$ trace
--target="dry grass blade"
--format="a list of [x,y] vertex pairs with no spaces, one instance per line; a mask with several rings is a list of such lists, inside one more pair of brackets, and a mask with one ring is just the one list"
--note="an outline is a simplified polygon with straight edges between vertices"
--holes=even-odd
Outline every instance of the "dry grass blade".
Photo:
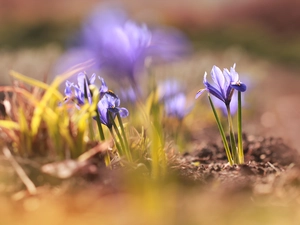
[[[32,78],[26,76],[19,73],[15,71],[11,70],[10,73],[10,75],[17,79],[26,83],[34,87],[37,87],[46,90],[49,88],[49,85],[45,83]],[[57,98],[61,99],[62,97],[61,93],[59,91],[55,90],[54,90],[53,94],[56,95]]]
[[34,184],[29,178],[26,174],[24,170],[22,168],[14,158],[10,151],[7,147],[4,147],[2,151],[3,151],[4,156],[8,159],[18,175],[26,187],[29,193],[29,194],[33,195],[37,194],[37,190]]
[[0,120],[0,127],[8,129],[13,129],[18,130],[20,129],[20,125],[18,123],[11,121],[4,120]]
[[100,143],[93,148],[87,151],[78,157],[78,161],[85,161],[87,160],[96,154],[101,152],[105,154],[109,149],[111,149],[110,145],[111,146],[112,145],[111,141],[106,141],[101,143]]

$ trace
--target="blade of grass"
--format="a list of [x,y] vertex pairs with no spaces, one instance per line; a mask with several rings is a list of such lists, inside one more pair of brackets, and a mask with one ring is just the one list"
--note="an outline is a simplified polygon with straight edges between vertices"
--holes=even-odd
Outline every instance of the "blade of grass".
[[109,130],[111,134],[115,144],[118,151],[119,156],[123,156],[124,154],[123,150],[122,149],[122,148],[117,140],[113,131],[112,128],[109,128]]
[[23,109],[21,108],[19,108],[18,118],[20,127],[20,143],[19,150],[21,150],[20,154],[30,155],[32,152],[32,142],[31,133],[29,129],[25,114]]
[[78,125],[77,123],[78,129],[78,133],[76,139],[76,145],[73,154],[72,153],[73,158],[76,158],[82,154],[84,149],[85,149],[85,142],[84,138],[86,133],[87,127],[87,121],[89,117],[86,113],[85,116],[84,116],[80,119]]
[[74,144],[74,141],[71,134],[70,133],[70,118],[67,110],[66,107],[57,107],[57,113],[61,115],[59,118],[58,125],[59,129],[59,133],[66,143],[68,148],[64,151],[70,150],[68,151],[74,152],[76,147],[77,147],[76,140],[77,142],[77,137]]
[[[10,75],[17,79],[26,83],[29,84],[34,87],[38,87],[42,89],[47,90],[49,87],[49,85],[43,82],[26,76],[13,70],[11,70],[10,73]],[[63,97],[61,93],[57,90],[56,91],[55,89],[54,94],[58,99],[62,99]]]
[[164,136],[161,121],[161,105],[158,103],[157,95],[152,98],[152,103],[150,109],[151,120],[152,118],[151,127],[151,141],[152,139],[151,148],[152,169],[151,174],[153,179],[160,179],[164,178],[166,173],[167,161],[166,156],[164,150]]
[[18,123],[11,121],[4,120],[0,120],[0,127],[8,129],[20,130],[20,125]]
[[[0,87],[0,92],[10,92],[17,93],[22,95],[27,98],[25,99],[27,100],[31,103],[36,107],[39,105],[39,101],[36,99],[34,95],[25,89],[17,87],[7,86],[2,86],[4,87]],[[55,116],[55,115],[54,111],[50,108],[46,108],[45,111],[45,116],[47,116],[53,119]]]
[[125,153],[129,161],[129,162],[133,162],[132,156],[130,151],[126,135],[123,124],[121,117],[119,113],[117,113],[117,118],[119,123],[120,129],[121,127],[121,132],[123,137],[125,148]]

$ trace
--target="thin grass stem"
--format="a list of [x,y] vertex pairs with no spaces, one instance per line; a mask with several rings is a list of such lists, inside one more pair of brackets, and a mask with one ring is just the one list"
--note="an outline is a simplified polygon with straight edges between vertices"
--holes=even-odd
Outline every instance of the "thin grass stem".
[[15,159],[8,148],[6,147],[2,148],[3,154],[10,162],[17,174],[20,178],[26,187],[28,191],[29,194],[33,195],[37,194],[37,189],[33,182],[32,182],[23,169]]

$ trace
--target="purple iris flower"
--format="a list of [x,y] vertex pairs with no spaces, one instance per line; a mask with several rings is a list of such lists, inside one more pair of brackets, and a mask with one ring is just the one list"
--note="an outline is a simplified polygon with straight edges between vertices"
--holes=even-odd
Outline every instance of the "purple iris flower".
[[111,119],[112,116],[113,120],[119,112],[121,118],[122,117],[126,117],[129,115],[129,111],[125,108],[119,107],[120,105],[120,100],[116,94],[109,90],[103,78],[99,77],[98,77],[101,81],[102,84],[99,90],[100,98],[100,99],[97,105],[101,123],[105,125],[109,128],[111,128],[113,123]]
[[118,107],[120,106],[120,100],[117,95],[110,91],[109,91],[105,93],[104,93],[102,97],[98,103],[97,107],[100,115],[100,119],[101,123],[105,125],[109,128],[111,128],[113,123],[113,121],[111,120],[110,113],[111,115],[113,120],[116,116],[118,112],[119,113],[121,117],[127,117],[129,114],[128,110],[125,108]]
[[[66,83],[65,91],[64,92],[67,98],[66,100],[67,100],[73,97],[77,100],[77,104],[79,105],[83,105],[85,101],[86,96],[87,96],[88,102],[91,103],[92,101],[92,97],[89,89],[88,88],[89,85],[94,84],[96,76],[96,74],[92,74],[91,78],[88,78],[86,74],[82,72],[78,74],[77,79],[77,84],[72,83],[67,80]],[[72,89],[72,88],[74,88],[74,95]],[[85,89],[86,87],[86,91]]]
[[203,82],[206,88],[201,90],[197,93],[196,98],[198,98],[205,90],[220,100],[225,103],[226,106],[229,106],[233,95],[234,94],[234,90],[239,90],[237,91],[245,92],[247,88],[245,84],[244,84],[239,80],[239,76],[237,72],[235,70],[235,64],[230,68],[230,72],[229,70],[225,68],[222,73],[219,67],[218,67],[214,65],[211,72],[211,76],[213,81],[215,85],[213,86],[212,84],[208,83],[206,78],[207,74],[205,71]]

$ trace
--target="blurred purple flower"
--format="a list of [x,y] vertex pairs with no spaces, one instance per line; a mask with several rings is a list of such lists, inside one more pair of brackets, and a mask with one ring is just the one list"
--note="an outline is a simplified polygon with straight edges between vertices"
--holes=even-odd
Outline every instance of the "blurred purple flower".
[[150,48],[148,50],[147,54],[150,55],[155,63],[162,61],[164,62],[167,61],[172,61],[180,59],[183,56],[188,55],[191,51],[191,47],[186,36],[183,33],[176,29],[168,27],[164,27],[160,28],[157,28],[152,30],[152,40]]
[[138,98],[136,93],[132,87],[130,87],[126,89],[121,89],[120,92],[121,98],[122,96],[122,101],[124,101],[128,103],[134,103],[136,102]]
[[[98,16],[93,15],[88,20],[83,29],[83,45],[93,53],[96,60],[102,68],[106,70],[111,74],[119,78],[123,76],[127,77],[131,82],[135,82],[135,74],[143,64],[146,56],[146,51],[151,42],[151,33],[145,25],[140,26],[130,21],[122,21],[122,18],[119,19],[118,15],[113,10],[110,14],[107,12]],[[98,22],[102,20],[102,24]]]
[[181,120],[191,111],[192,107],[187,107],[186,100],[186,96],[183,94],[185,93],[179,93],[170,98],[165,101],[165,111],[167,115],[168,116],[172,116],[177,118],[180,120]]
[[184,88],[178,81],[174,80],[168,80],[158,85],[158,90],[159,100],[162,101],[165,107],[165,111],[167,116],[172,116],[177,118],[181,120],[191,111],[192,107],[193,106],[187,106],[187,101],[186,97],[184,93]]
[[[85,61],[91,58],[95,59],[95,66],[104,70],[117,79],[127,78],[136,89],[137,84],[137,75],[141,73],[145,67],[145,59],[149,57],[156,63],[158,59],[167,60],[173,60],[189,52],[190,47],[186,38],[180,32],[169,29],[158,29],[151,31],[145,24],[139,25],[128,19],[125,13],[121,9],[113,8],[98,9],[91,13],[87,19],[83,24],[81,40],[79,44],[83,54],[77,54],[77,59],[72,55],[73,59],[69,60],[68,64],[73,60],[76,63]],[[73,48],[72,53],[77,52]]]
[[164,100],[174,96],[175,95],[179,93],[184,91],[184,87],[176,80],[166,80],[158,85],[158,92],[159,98],[160,100]]
[[211,73],[211,76],[213,81],[215,85],[214,86],[207,82],[206,75],[207,77],[207,73],[205,71],[203,82],[206,88],[201,90],[197,92],[196,98],[197,98],[205,91],[207,91],[214,96],[220,100],[225,103],[226,106],[229,106],[232,98],[233,93],[234,95],[234,90],[237,90],[243,92],[247,89],[246,85],[241,82],[240,82],[238,73],[235,70],[235,63],[232,68],[231,66],[230,72],[229,70],[225,68],[222,74],[222,71],[217,66],[213,66]]

